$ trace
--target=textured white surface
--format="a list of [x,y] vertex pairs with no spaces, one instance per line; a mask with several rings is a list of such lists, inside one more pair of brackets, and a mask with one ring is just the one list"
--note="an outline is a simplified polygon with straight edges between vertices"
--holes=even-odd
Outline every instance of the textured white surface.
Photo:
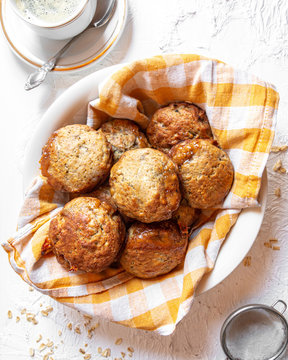
[[[52,102],[69,86],[87,74],[106,66],[160,53],[185,52],[198,53],[223,60],[232,65],[251,72],[276,85],[281,97],[275,143],[288,143],[288,130],[287,123],[288,99],[286,95],[288,82],[288,2],[284,0],[145,0],[130,0],[128,20],[123,36],[113,51],[101,64],[71,75],[52,74],[42,86],[30,92],[24,92],[23,84],[31,69],[19,61],[10,51],[3,35],[0,35],[0,45],[1,65],[0,69],[1,87],[0,153],[1,157],[0,216],[1,240],[5,239],[13,232],[22,197],[21,159],[25,144],[38,119]],[[215,288],[196,299],[190,313],[179,325],[174,334],[168,337],[162,337],[142,331],[137,331],[101,321],[92,339],[88,339],[84,327],[83,316],[71,309],[65,308],[47,297],[28,290],[28,286],[14,273],[8,264],[6,254],[0,250],[0,360],[29,360],[29,347],[40,347],[35,341],[41,332],[44,342],[49,338],[59,345],[52,356],[57,360],[84,359],[79,350],[87,342],[87,353],[93,354],[92,359],[102,358],[97,352],[98,346],[112,348],[111,360],[121,356],[120,351],[124,351],[129,359],[126,348],[131,345],[135,350],[133,359],[183,359],[220,360],[225,359],[219,343],[219,332],[226,315],[241,305],[253,302],[272,303],[279,298],[288,301],[288,244],[286,240],[288,232],[287,216],[288,210],[287,194],[288,186],[288,175],[275,174],[271,169],[277,158],[281,158],[288,169],[288,157],[286,153],[271,155],[268,164],[269,188],[268,205],[262,228],[250,253],[252,266],[244,267],[242,263],[228,278]],[[26,321],[24,315],[18,315],[23,307],[37,314],[38,324],[34,325]],[[270,238],[278,238],[281,250],[273,251],[262,244]],[[65,327],[70,321],[82,329],[82,335],[72,332]],[[40,310],[50,304],[55,308],[47,318],[40,315]],[[281,187],[282,195],[279,200],[274,194],[275,187]],[[34,359],[42,359],[46,351],[36,351]],[[11,308],[14,318],[9,320],[6,313]],[[124,338],[121,345],[113,344],[118,337]],[[58,337],[58,329],[63,331],[62,337]],[[18,322],[14,322],[17,315],[22,319]],[[283,358],[288,359],[288,351]]]

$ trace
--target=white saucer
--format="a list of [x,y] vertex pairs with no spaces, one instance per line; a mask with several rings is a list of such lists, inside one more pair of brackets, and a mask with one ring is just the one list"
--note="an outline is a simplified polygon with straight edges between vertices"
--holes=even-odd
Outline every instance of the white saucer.
[[[99,93],[98,89],[98,85],[114,72],[124,65],[118,64],[95,72],[79,81],[64,92],[50,107],[43,116],[39,123],[31,139],[25,155],[23,174],[23,181],[24,189],[27,189],[33,179],[39,172],[39,160],[41,156],[42,149],[52,132],[61,127],[73,123],[86,123],[87,109],[88,102],[98,97]],[[261,206],[254,208],[246,208],[241,212],[237,221],[227,237],[221,249],[214,268],[211,272],[204,276],[197,289],[197,296],[214,287],[226,278],[241,262],[255,241],[263,220],[267,199],[267,172],[264,170],[259,198]]]
[[[118,0],[116,8],[112,17],[108,24],[98,29],[90,29],[77,41],[70,47],[60,60],[54,71],[64,71],[75,70],[96,62],[102,60],[117,42],[122,34],[125,24],[127,16],[127,0]],[[34,32],[17,16],[9,5],[7,0],[0,0],[0,19],[3,32],[12,49],[19,58],[34,67],[40,67],[65,44],[68,40],[52,40],[41,37]],[[106,1],[98,1],[95,19],[99,19],[106,9]]]

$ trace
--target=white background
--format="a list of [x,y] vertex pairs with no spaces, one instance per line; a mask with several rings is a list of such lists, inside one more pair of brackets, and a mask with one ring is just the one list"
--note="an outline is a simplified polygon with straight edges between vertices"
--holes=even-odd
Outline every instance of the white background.
[[[2,33],[0,35],[0,153],[1,159],[0,182],[0,240],[4,241],[14,231],[18,212],[22,199],[22,187],[21,162],[24,147],[40,117],[54,100],[73,83],[85,76],[103,67],[140,58],[163,53],[197,53],[223,60],[231,65],[253,73],[276,85],[281,97],[275,143],[288,144],[288,1],[282,0],[130,0],[127,24],[122,37],[110,55],[99,64],[94,65],[76,74],[51,74],[42,86],[30,92],[24,92],[23,85],[31,68],[20,61],[10,50]],[[92,359],[102,358],[97,353],[98,346],[112,349],[111,360],[121,356],[120,351],[126,352],[127,345],[135,349],[132,359],[183,359],[220,360],[225,359],[219,344],[219,332],[226,315],[241,305],[254,302],[270,304],[279,298],[288,301],[288,253],[287,232],[288,215],[287,175],[276,174],[271,170],[277,158],[281,158],[288,169],[287,153],[270,156],[268,164],[269,187],[268,206],[261,230],[249,255],[252,259],[250,268],[240,264],[230,276],[215,288],[197,298],[190,312],[171,336],[161,337],[151,333],[133,330],[100,320],[100,326],[91,340],[86,337],[83,316],[34,291],[30,292],[27,285],[17,276],[9,266],[6,253],[0,249],[0,360],[29,360],[29,347],[36,348],[35,341],[41,332],[44,342],[49,338],[59,345],[53,357],[59,360],[84,359],[79,350],[87,342],[87,353],[93,354]],[[20,312],[23,307],[37,315],[38,325],[27,322]],[[281,248],[279,252],[268,249],[262,244],[272,238],[277,238]],[[47,319],[38,312],[50,303],[55,308]],[[81,335],[68,330],[66,326],[70,321],[82,329]],[[282,193],[280,200],[274,196],[274,188],[280,186]],[[42,359],[45,353],[36,351],[35,358]],[[124,342],[118,346],[113,343],[120,336]],[[14,318],[9,320],[6,313],[11,308]],[[62,337],[58,337],[58,329],[63,331]],[[17,315],[22,319],[18,322],[14,322]],[[288,352],[283,358],[288,360]]]

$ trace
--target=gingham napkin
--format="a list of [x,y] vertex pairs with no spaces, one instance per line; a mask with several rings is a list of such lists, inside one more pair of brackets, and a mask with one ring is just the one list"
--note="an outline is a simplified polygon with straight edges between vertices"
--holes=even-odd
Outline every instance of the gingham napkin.
[[165,55],[133,62],[115,73],[101,85],[99,98],[89,104],[87,123],[95,128],[111,117],[126,118],[136,121],[144,130],[149,122],[149,118],[158,107],[173,101],[191,101],[206,110],[212,130],[220,145],[229,155],[235,169],[235,179],[231,190],[221,207],[210,216],[206,223],[192,233],[184,263],[170,273],[151,280],[142,280],[129,275],[122,269],[109,269],[99,274],[71,273],[62,268],[52,254],[41,256],[41,248],[47,236],[50,221],[68,200],[67,194],[56,192],[50,187],[45,178],[37,177],[25,197],[18,223],[18,230],[3,246],[7,253],[12,267],[24,280],[41,292],[50,295],[58,301],[91,315],[96,315],[127,326],[156,331],[164,336],[173,332],[177,323],[186,315],[191,306],[197,285],[205,273],[213,269],[221,245],[229,231],[236,221],[242,208],[254,206],[258,206],[257,196],[261,185],[261,178],[273,140],[279,96],[273,86],[245,72],[234,69],[223,62],[196,55]]

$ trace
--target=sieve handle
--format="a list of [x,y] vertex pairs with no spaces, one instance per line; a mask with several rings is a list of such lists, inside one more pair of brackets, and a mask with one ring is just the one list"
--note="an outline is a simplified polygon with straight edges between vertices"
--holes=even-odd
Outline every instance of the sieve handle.
[[279,312],[282,314],[286,311],[287,307],[287,305],[284,301],[279,299],[280,300],[278,300],[274,303],[273,303],[271,307],[276,308],[276,306],[279,302],[280,303],[284,306],[283,307],[282,311]]

